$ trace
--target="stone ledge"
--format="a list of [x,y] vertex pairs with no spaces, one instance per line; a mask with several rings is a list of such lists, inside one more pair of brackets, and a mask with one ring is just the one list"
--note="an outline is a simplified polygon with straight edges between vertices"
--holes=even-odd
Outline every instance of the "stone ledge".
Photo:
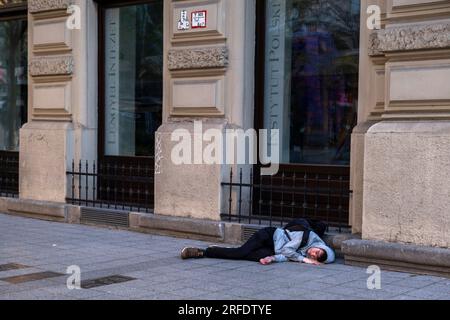
[[226,237],[225,234],[225,226],[223,222],[217,221],[211,221],[187,218],[135,213],[130,213],[130,228],[139,231],[149,232],[155,234],[168,235],[193,239],[224,242]]
[[13,198],[4,198],[2,207],[6,207],[5,208],[4,212],[10,214],[33,218],[37,218],[45,220],[56,221],[62,222],[66,221],[66,206],[65,204],[46,202],[30,200],[19,199]]
[[7,210],[7,199],[9,198],[0,197],[0,212],[6,212]]
[[445,248],[427,247],[409,244],[382,242],[384,241],[364,240],[347,240],[342,243],[342,250],[345,259],[345,263],[349,265],[362,266],[377,265],[384,269],[388,270],[449,277],[450,279],[450,250]]
[[342,249],[342,244],[346,241],[355,239],[356,240],[362,239],[360,234],[342,233],[329,233],[331,234],[326,234],[323,238],[324,241],[332,248],[339,253]]

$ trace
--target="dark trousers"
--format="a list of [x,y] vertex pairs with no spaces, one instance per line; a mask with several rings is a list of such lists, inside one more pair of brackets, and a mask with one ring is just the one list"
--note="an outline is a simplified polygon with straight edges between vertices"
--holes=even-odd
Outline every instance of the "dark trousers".
[[230,259],[237,260],[241,260],[258,261],[263,258],[274,255],[274,247],[273,236],[276,228],[272,227],[268,227],[260,230],[255,233],[247,242],[240,247],[236,248],[212,247],[206,249],[205,256],[209,258]]

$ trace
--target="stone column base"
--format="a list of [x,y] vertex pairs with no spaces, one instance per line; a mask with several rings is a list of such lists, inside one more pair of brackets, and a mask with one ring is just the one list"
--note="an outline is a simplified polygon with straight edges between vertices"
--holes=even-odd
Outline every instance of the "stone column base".
[[[221,186],[223,171],[223,165],[219,164],[194,164],[194,156],[201,156],[202,150],[195,150],[194,145],[194,120],[181,120],[175,122],[165,123],[158,130],[157,135],[155,167],[155,213],[161,215],[212,220],[220,221],[221,195]],[[192,139],[190,156],[188,155],[192,164],[175,164],[172,158],[172,149],[180,143],[171,141],[172,133],[176,130],[184,130]],[[217,120],[206,120],[202,122],[203,132],[209,129],[216,129],[224,132],[226,125],[225,121],[219,119]],[[204,141],[203,146],[208,145]]]
[[69,164],[72,160],[73,156],[71,141],[73,140],[73,127],[71,123],[32,122],[25,125],[20,131],[20,173],[19,177],[20,185],[20,198],[33,200],[65,203],[67,187],[67,183],[66,172]]
[[365,139],[362,238],[366,240],[377,240],[389,242],[410,243],[423,246],[450,248],[450,186],[449,182],[450,172],[450,121],[383,121],[372,126],[368,131]]

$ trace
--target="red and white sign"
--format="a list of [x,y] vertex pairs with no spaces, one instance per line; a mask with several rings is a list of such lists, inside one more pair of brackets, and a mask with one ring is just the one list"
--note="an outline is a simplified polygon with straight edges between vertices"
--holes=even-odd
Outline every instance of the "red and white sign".
[[207,10],[203,10],[199,11],[196,11],[192,12],[191,17],[191,24],[193,29],[200,28],[206,28],[207,26]]

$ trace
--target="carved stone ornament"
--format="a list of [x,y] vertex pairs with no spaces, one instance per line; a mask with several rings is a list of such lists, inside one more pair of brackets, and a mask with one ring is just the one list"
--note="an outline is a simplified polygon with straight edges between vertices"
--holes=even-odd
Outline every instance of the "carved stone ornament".
[[162,143],[162,134],[160,133],[156,133],[155,135],[156,139],[155,144],[155,174],[159,175],[160,174],[162,173],[162,161],[164,157],[163,158]]
[[220,47],[212,47],[193,49],[184,49],[170,50],[168,56],[169,70],[181,70],[194,69],[217,68],[225,68],[228,64],[228,49],[224,46]]
[[377,55],[385,53],[383,52],[403,51],[427,49],[435,49],[450,48],[450,23],[442,24],[422,25],[391,28],[375,31],[370,36],[369,55]]
[[74,64],[73,57],[69,56],[65,56],[61,57],[52,57],[36,58],[31,61],[29,67],[29,71],[31,76],[40,76],[63,75],[69,75],[73,74]]
[[34,13],[57,10],[62,10],[66,9],[71,5],[72,1],[70,0],[29,0],[28,3],[29,12]]

